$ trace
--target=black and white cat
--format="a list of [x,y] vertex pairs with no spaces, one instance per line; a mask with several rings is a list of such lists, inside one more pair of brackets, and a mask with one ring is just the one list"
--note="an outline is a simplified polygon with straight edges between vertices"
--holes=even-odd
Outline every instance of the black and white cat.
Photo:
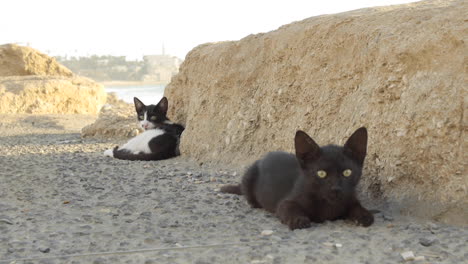
[[182,125],[171,122],[166,115],[168,107],[168,100],[164,96],[157,105],[144,105],[138,98],[134,97],[134,103],[140,125],[145,131],[130,140],[121,147],[116,146],[114,149],[107,149],[103,155],[125,160],[159,160],[166,159],[180,155],[179,148],[178,148],[180,137],[184,129]]

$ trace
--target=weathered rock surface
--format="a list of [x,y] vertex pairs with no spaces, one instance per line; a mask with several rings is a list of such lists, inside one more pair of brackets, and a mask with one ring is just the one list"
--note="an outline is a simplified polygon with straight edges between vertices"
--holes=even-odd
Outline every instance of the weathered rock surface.
[[139,134],[142,130],[138,124],[134,105],[129,104],[117,98],[115,94],[109,94],[106,105],[103,106],[96,121],[89,125],[82,128],[81,133],[81,137],[92,137],[104,139],[124,139],[133,137]]
[[13,44],[6,44],[4,45],[0,45],[0,76],[20,76],[31,75],[52,76],[73,77],[73,72],[57,62],[54,58],[41,53],[29,47],[20,46]]
[[105,104],[107,95],[104,90],[103,86],[89,79],[76,76],[74,77],[48,76],[12,76],[10,77],[0,77],[0,113],[27,113],[42,114],[49,113],[53,114],[57,113],[66,114],[97,114],[100,108]]
[[97,114],[106,101],[107,94],[106,94],[103,86],[89,79],[75,75],[69,70],[55,61],[55,59],[48,56],[28,47],[25,47],[9,44],[0,46],[0,113],[16,113],[53,114],[57,113],[64,114]]
[[445,1],[425,1],[404,5],[365,9],[333,15],[324,15],[289,24],[266,34],[251,35],[239,41],[217,43],[201,45],[190,52],[181,67],[180,72],[166,89],[165,95],[171,100],[169,115],[186,126],[181,142],[181,152],[202,161],[211,161],[245,165],[260,157],[266,152],[280,149],[293,152],[293,137],[297,129],[306,130],[319,144],[342,143],[357,127],[367,126],[370,138],[364,176],[361,181],[363,189],[374,196],[399,201],[406,198],[403,209],[409,213],[455,223],[468,224],[467,172],[468,150],[466,131],[468,123],[466,73],[466,47],[468,2],[449,0]]

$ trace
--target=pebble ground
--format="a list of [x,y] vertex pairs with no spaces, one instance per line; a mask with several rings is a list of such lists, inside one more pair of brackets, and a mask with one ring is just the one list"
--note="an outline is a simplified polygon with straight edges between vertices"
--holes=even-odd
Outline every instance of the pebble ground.
[[[46,116],[2,115],[0,123],[0,263],[146,263],[334,263],[468,263],[468,228],[441,224],[400,215],[387,204],[366,202],[368,207],[380,210],[373,225],[367,229],[346,221],[339,221],[315,224],[309,229],[290,231],[270,214],[262,210],[249,208],[243,197],[219,193],[220,185],[239,181],[243,169],[227,169],[220,166],[198,164],[183,157],[162,161],[147,162],[115,160],[101,155],[104,150],[121,142],[80,139],[79,128],[93,120],[89,116]],[[409,250],[422,260],[405,261],[400,254]]]

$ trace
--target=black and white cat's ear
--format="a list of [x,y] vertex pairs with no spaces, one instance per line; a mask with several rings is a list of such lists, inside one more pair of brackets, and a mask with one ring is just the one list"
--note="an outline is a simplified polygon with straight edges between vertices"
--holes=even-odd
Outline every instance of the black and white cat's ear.
[[146,107],[137,97],[134,97],[134,102],[135,108],[138,113],[143,112],[144,112],[144,111]]
[[318,144],[309,136],[304,132],[300,130],[299,129],[296,133],[295,138],[295,146],[296,156],[299,160],[302,166],[306,161],[310,161],[315,160],[319,158],[321,153],[321,150]]
[[158,109],[163,112],[166,113],[167,113],[168,107],[168,101],[166,97],[163,97],[159,102],[157,105]]
[[346,142],[344,146],[345,150],[345,151],[350,152],[351,156],[362,165],[364,162],[365,157],[367,152],[367,145],[368,137],[367,130],[365,127],[361,127],[354,132]]

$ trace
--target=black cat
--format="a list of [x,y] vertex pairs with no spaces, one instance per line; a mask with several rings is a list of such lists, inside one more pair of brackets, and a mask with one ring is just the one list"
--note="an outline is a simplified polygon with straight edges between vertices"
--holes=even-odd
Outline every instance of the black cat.
[[320,147],[304,131],[297,131],[295,138],[295,144],[296,156],[283,152],[271,152],[248,168],[239,185],[226,185],[221,188],[222,192],[244,195],[251,206],[255,208],[264,208],[268,211],[276,214],[279,219],[291,229],[309,228],[312,222],[320,223],[326,220],[351,219],[364,226],[370,226],[374,220],[373,215],[361,205],[355,194],[355,188],[358,183],[362,173],[362,169],[367,150],[367,128],[361,127],[352,134],[343,147],[332,145]]
[[159,160],[166,159],[180,155],[178,148],[180,137],[184,129],[182,125],[171,122],[166,115],[168,107],[168,100],[164,96],[157,105],[144,105],[139,99],[135,97],[134,102],[138,118],[141,126],[145,131],[130,140],[122,146],[104,151],[104,155],[120,159],[129,160]]

